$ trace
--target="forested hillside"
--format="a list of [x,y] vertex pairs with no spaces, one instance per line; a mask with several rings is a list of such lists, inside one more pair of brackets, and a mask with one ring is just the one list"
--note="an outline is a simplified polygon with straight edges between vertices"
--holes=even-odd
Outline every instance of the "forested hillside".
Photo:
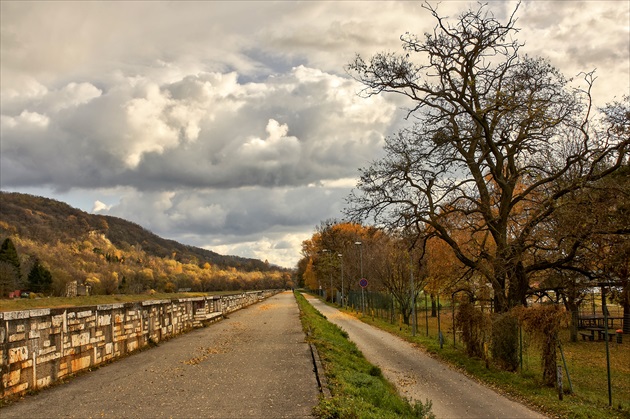
[[[115,217],[90,214],[55,200],[25,194],[0,192],[0,240],[3,244],[0,254],[0,286],[3,296],[17,288],[57,295],[65,294],[67,283],[76,280],[78,284],[90,285],[93,292],[104,293],[159,291],[175,291],[183,288],[197,291],[251,289],[285,285],[291,279],[288,271],[258,260],[220,254],[162,238],[134,223]],[[36,280],[28,276],[40,267],[51,273],[50,284],[41,287],[32,283]]]

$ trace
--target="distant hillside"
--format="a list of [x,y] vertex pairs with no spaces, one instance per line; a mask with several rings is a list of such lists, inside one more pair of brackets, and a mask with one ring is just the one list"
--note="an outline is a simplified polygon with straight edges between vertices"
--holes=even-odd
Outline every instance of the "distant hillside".
[[0,191],[0,233],[4,236],[10,233],[16,233],[22,237],[45,243],[68,242],[79,239],[94,231],[101,233],[110,241],[119,248],[139,245],[147,254],[161,258],[174,256],[175,260],[185,263],[202,264],[206,262],[226,268],[230,267],[246,271],[264,271],[281,269],[259,260],[233,256],[226,256],[207,250],[182,244],[175,241],[162,238],[134,223],[117,217],[90,214],[72,207],[65,203],[51,199],[18,193],[9,193]]

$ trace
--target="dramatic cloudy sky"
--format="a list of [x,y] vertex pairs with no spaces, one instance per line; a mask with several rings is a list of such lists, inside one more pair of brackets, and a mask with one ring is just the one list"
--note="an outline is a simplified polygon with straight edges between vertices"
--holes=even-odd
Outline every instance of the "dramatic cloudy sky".
[[[6,191],[19,191],[58,199],[89,212],[113,215],[132,220],[162,236],[222,253],[266,259],[275,264],[292,267],[299,258],[300,246],[321,220],[341,217],[344,200],[356,182],[357,170],[379,156],[384,138],[401,124],[400,97],[358,98],[359,87],[343,71],[356,53],[368,56],[379,51],[400,51],[399,35],[408,32],[421,34],[435,23],[416,1],[319,1],[149,2],[1,1],[1,134],[0,187]],[[518,14],[519,40],[526,42],[525,52],[546,57],[568,77],[597,68],[596,100],[602,104],[629,91],[630,65],[629,2],[621,1],[524,1]],[[467,7],[468,2],[446,1],[439,6],[443,14],[452,16]],[[514,9],[514,1],[494,1],[489,6],[501,18]]]

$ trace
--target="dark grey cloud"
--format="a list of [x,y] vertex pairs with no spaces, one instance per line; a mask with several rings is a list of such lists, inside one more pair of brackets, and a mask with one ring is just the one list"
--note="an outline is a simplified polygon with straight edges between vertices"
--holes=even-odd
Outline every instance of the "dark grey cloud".
[[[345,74],[344,67],[358,53],[368,56],[378,51],[398,51],[402,32],[421,34],[435,25],[419,2],[60,2],[4,2],[0,2],[0,109],[0,188],[41,194],[66,201],[81,208],[130,219],[166,237],[230,254],[255,257],[288,266],[298,261],[301,241],[309,237],[322,219],[340,216],[343,200],[353,185],[359,168],[380,155],[383,139],[401,124],[402,108],[409,105],[403,98],[390,96],[362,99],[357,96],[358,86]],[[601,104],[628,87],[630,5],[626,2],[524,1],[519,12],[520,40],[527,41],[523,51],[531,55],[543,55],[568,76],[598,67],[596,98]],[[440,13],[454,17],[471,3],[454,1],[439,4]],[[501,19],[513,11],[516,1],[490,2],[493,13]]]

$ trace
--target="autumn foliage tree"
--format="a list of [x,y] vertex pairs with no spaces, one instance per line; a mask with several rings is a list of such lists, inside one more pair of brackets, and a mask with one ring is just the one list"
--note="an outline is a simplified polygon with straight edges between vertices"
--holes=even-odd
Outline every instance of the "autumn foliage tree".
[[[420,37],[407,33],[402,36],[403,54],[381,53],[366,61],[358,55],[347,70],[365,86],[365,96],[389,93],[405,96],[411,103],[409,115],[416,123],[386,140],[384,157],[362,170],[357,189],[350,197],[347,213],[352,220],[371,220],[390,228],[405,228],[410,222],[422,224],[451,248],[458,260],[484,278],[493,290],[495,311],[502,312],[526,303],[531,278],[539,272],[570,266],[592,232],[587,230],[551,236],[545,232],[564,198],[614,173],[627,163],[628,137],[616,133],[611,117],[594,119],[590,92],[595,76],[586,73],[582,90],[570,89],[569,81],[545,60],[520,54],[520,43],[512,38],[517,33],[515,13],[504,22],[497,21],[485,4],[463,13],[451,25],[432,5],[424,5],[437,21],[433,32]],[[464,236],[474,238],[479,247],[459,239]]]

